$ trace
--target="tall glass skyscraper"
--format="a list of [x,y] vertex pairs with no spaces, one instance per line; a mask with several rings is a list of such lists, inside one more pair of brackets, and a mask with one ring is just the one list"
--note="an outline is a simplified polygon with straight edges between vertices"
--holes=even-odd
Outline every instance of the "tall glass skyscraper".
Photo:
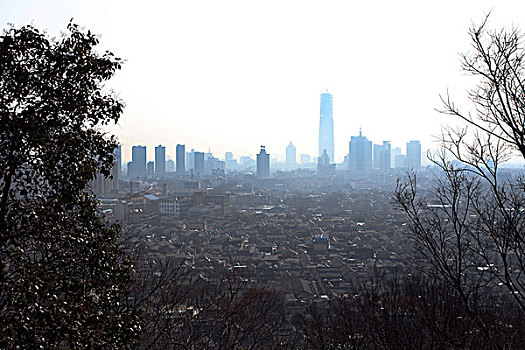
[[185,145],[179,144],[177,144],[176,149],[176,170],[178,174],[182,174],[186,172],[185,163],[186,163],[185,156],[186,154],[185,149]]
[[144,176],[146,173],[146,146],[137,145],[132,147],[132,168],[128,170],[128,174],[133,177]]
[[420,141],[414,140],[413,140],[408,143],[407,144],[407,158],[408,164],[407,164],[409,168],[418,169],[422,168],[421,167],[421,146]]
[[330,158],[330,162],[335,162],[334,153],[334,144],[333,121],[333,116],[332,95],[327,92],[321,94],[320,122],[319,131],[319,151],[318,156],[320,157],[323,153],[324,149]]
[[161,145],[155,147],[155,161],[154,165],[155,169],[155,174],[158,175],[164,175],[166,171],[166,164],[165,147]]

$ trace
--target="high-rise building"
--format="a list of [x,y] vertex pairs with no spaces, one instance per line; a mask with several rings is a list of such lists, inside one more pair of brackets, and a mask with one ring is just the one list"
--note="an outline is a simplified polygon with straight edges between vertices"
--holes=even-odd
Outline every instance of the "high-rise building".
[[352,136],[349,145],[349,166],[351,171],[358,172],[365,172],[369,171],[372,167],[372,142],[362,135],[362,131],[360,129],[359,136]]
[[175,163],[172,159],[168,159],[166,163],[167,172],[175,172]]
[[194,149],[191,149],[191,151],[186,153],[186,169],[188,169],[188,171],[193,170],[195,169],[194,160],[194,156],[195,152]]
[[333,114],[332,95],[327,92],[321,94],[320,122],[319,127],[319,149],[318,156],[320,157],[323,153],[324,150],[326,150],[331,162],[335,162],[334,153],[334,141],[333,118]]
[[286,163],[289,167],[290,166],[296,165],[297,160],[296,157],[296,147],[290,142],[288,146],[286,148]]
[[396,154],[394,158],[394,162],[395,168],[400,169],[404,169],[408,167],[408,160],[406,155],[400,154]]
[[265,146],[261,146],[261,149],[259,154],[257,154],[257,176],[262,178],[266,178],[269,177],[270,173],[270,154],[266,153]]
[[391,145],[389,141],[383,141],[383,145],[380,162],[380,166],[379,169],[383,172],[389,172],[391,168]]
[[380,170],[383,172],[388,172],[391,167],[391,146],[389,141],[383,141],[383,145],[375,144],[373,146],[373,168]]
[[155,163],[154,161],[155,169],[155,174],[158,175],[164,175],[166,171],[166,160],[165,147],[160,145],[156,147],[155,148]]
[[132,170],[129,175],[134,177],[143,176],[146,174],[146,146],[137,145],[132,147]]
[[421,168],[421,146],[420,141],[414,140],[413,140],[408,143],[407,144],[407,167],[412,168],[416,170]]
[[373,144],[373,167],[374,169],[378,169],[380,168],[381,154],[383,150],[383,145],[375,144]]
[[396,147],[391,149],[391,165],[392,163],[393,167],[397,167],[395,165],[395,157],[402,154],[401,148],[400,147]]
[[148,163],[147,161],[147,170],[146,174],[149,175],[153,175],[155,170],[155,163],[153,161],[149,161]]
[[226,152],[225,155],[225,168],[229,170],[233,170],[237,169],[237,160],[233,158],[233,153],[231,152]]
[[185,166],[186,162],[185,157],[186,154],[185,149],[185,145],[177,144],[176,149],[176,170],[178,174],[184,174],[186,170]]
[[194,170],[196,174],[200,176],[204,175],[204,153],[202,152],[194,152]]

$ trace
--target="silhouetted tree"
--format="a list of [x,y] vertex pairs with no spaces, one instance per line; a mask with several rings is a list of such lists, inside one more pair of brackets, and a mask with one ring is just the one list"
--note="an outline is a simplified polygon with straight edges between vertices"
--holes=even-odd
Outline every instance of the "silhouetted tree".
[[101,55],[94,50],[99,39],[70,22],[67,32],[57,39],[52,39],[32,26],[6,29],[0,37],[0,348],[89,348],[120,349],[130,347],[140,331],[138,313],[126,302],[130,281],[130,262],[119,244],[119,227],[108,223],[99,217],[95,197],[85,188],[98,171],[107,176],[113,163],[114,138],[107,136],[96,127],[118,121],[123,104],[111,93],[106,91],[104,84],[120,67],[121,61],[108,52]]
[[277,348],[280,340],[279,333],[285,321],[282,295],[266,287],[256,285],[232,271],[221,274],[201,272],[195,273],[187,270],[184,266],[165,261],[157,261],[153,264],[151,260],[145,260],[137,276],[137,294],[133,293],[137,301],[137,307],[142,311],[144,319],[144,331],[139,347],[145,349],[266,349]]
[[[491,297],[479,295],[471,313],[465,306],[459,294],[450,285],[419,275],[402,278],[392,278],[377,280],[373,283],[367,283],[351,291],[348,295],[325,302],[310,304],[307,309],[296,318],[296,323],[305,338],[304,348],[315,349],[454,349],[477,348],[486,349],[499,348],[518,348],[524,341],[525,324],[515,308],[509,304],[493,304]],[[483,321],[490,330],[490,334],[497,337],[495,344],[478,326],[479,320]]]
[[477,321],[476,325],[491,340],[493,347],[502,347],[496,331],[480,317],[475,317],[476,295],[489,294],[504,304],[510,297],[522,316],[525,312],[525,190],[525,180],[522,176],[508,177],[500,171],[501,164],[517,154],[525,159],[525,80],[524,61],[525,49],[520,31],[516,29],[488,30],[487,25],[488,15],[480,25],[469,30],[473,49],[462,57],[462,69],[477,80],[476,86],[467,93],[473,105],[473,112],[465,112],[458,108],[449,96],[443,97],[444,108],[442,112],[455,116],[466,122],[466,126],[462,128],[444,128],[441,139],[442,145],[441,150],[432,154],[431,159],[440,170],[436,175],[437,184],[423,195],[417,181],[417,174],[409,174],[403,181],[399,180],[395,195],[396,201],[407,213],[411,223],[410,227],[411,237],[422,258],[432,267],[433,276],[453,287],[460,297],[469,315]]

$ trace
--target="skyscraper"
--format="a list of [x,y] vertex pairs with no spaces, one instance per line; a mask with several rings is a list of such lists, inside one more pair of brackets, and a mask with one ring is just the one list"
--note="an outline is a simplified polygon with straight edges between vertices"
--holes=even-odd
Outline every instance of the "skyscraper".
[[407,166],[416,170],[421,168],[421,146],[420,141],[414,140],[407,143]]
[[128,175],[132,176],[144,176],[146,173],[146,146],[143,146],[139,145],[137,146],[133,146],[132,149],[132,170],[131,174]]
[[322,156],[324,149],[330,158],[330,162],[335,162],[334,153],[334,141],[333,120],[333,116],[332,95],[327,92],[321,94],[321,100],[319,132],[319,148],[318,157]]
[[186,172],[185,166],[186,162],[185,157],[186,154],[185,149],[185,145],[177,144],[176,149],[176,170],[178,174],[182,174]]
[[383,172],[389,172],[391,168],[391,145],[389,141],[383,141],[383,147],[381,155],[380,166],[380,170]]
[[296,156],[296,147],[290,142],[288,146],[286,148],[286,164],[290,166],[291,166],[295,165],[297,161]]
[[155,174],[158,175],[164,175],[166,171],[166,164],[165,147],[160,145],[156,147],[155,148],[155,160],[154,164],[155,168]]
[[380,169],[381,155],[383,149],[383,145],[377,144],[373,144],[373,168],[376,169]]
[[204,175],[204,153],[202,152],[194,152],[194,169],[196,174],[201,176]]
[[265,148],[265,146],[261,146],[261,150],[259,154],[257,154],[257,176],[262,178],[266,178],[269,177],[270,171],[270,154],[266,153]]
[[191,149],[191,151],[186,153],[186,169],[188,169],[188,171],[196,169],[195,168],[195,162],[194,164],[195,157],[195,153],[194,149]]
[[391,146],[389,141],[383,141],[383,145],[375,144],[373,146],[373,168],[380,170],[383,172],[388,172],[391,167]]
[[352,136],[349,145],[349,166],[351,171],[360,172],[365,172],[369,171],[372,167],[372,142],[362,135],[361,129],[359,132],[359,136]]
[[146,174],[149,175],[153,175],[155,170],[155,163],[153,161],[149,161],[148,163],[147,161],[147,170]]

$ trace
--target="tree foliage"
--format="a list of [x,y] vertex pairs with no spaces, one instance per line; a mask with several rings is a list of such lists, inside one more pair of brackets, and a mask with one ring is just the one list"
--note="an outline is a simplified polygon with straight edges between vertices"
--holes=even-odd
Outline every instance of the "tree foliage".
[[97,126],[117,122],[124,106],[114,94],[105,90],[104,84],[121,67],[121,61],[108,52],[101,55],[94,50],[99,38],[70,22],[64,35],[57,39],[52,39],[32,26],[6,29],[0,39],[0,320],[0,348],[125,348],[133,342],[140,328],[137,313],[126,302],[129,285],[131,264],[118,243],[120,228],[103,221],[97,214],[96,200],[86,187],[98,170],[108,176],[113,163],[112,153],[116,145],[115,139],[104,134]]

